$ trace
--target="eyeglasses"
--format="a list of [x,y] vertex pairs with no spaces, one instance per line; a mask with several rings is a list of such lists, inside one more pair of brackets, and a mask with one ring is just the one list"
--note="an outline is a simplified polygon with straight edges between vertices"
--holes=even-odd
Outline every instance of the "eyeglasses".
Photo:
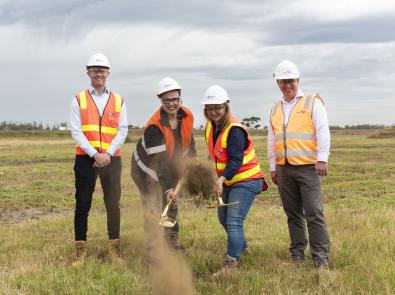
[[280,83],[285,84],[291,84],[297,81],[297,79],[284,79],[282,80],[278,80]]
[[177,104],[180,102],[180,97],[175,97],[177,98],[168,98],[162,99],[163,104],[168,105],[172,104],[170,103]]
[[98,74],[104,74],[108,72],[110,70],[103,68],[98,68],[100,69],[94,68],[92,69],[90,69],[87,71],[97,75]]
[[218,112],[226,106],[224,105],[217,105],[215,106],[206,106],[205,109],[207,112],[211,112],[213,111]]

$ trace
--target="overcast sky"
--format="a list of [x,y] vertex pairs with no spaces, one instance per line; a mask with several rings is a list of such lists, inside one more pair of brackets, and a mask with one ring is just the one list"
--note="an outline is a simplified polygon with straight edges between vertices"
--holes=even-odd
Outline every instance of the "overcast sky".
[[210,85],[217,84],[225,88],[231,97],[232,112],[240,119],[251,116],[261,117],[265,126],[271,106],[281,95],[272,77],[275,66],[285,58],[297,63],[301,74],[301,89],[306,92],[318,92],[324,100],[331,125],[360,124],[395,124],[395,1],[389,0],[276,1],[196,0],[179,1],[169,0],[94,1],[90,0],[0,0],[0,66],[2,86],[0,121],[57,123],[68,120],[70,103],[73,96],[90,85],[84,65],[91,54],[101,52],[108,56],[112,67],[107,87],[126,97],[129,124],[142,126],[160,104],[155,95],[156,86],[161,78],[168,76],[177,80],[183,87],[183,103],[194,112],[197,126],[204,123],[200,101],[205,91]]

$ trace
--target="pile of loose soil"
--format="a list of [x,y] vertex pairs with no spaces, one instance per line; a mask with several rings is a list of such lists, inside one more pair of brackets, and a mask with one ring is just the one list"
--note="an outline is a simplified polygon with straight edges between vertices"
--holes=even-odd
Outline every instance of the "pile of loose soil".
[[217,178],[213,167],[210,162],[204,162],[194,159],[186,162],[183,178],[182,177],[183,190],[188,198],[193,198],[196,205],[199,205],[202,201],[210,199],[212,197],[214,185]]

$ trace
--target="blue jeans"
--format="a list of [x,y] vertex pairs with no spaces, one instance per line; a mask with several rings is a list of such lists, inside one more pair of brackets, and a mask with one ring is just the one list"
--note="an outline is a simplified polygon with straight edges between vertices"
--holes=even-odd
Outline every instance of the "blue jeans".
[[228,238],[227,243],[227,255],[228,255],[239,260],[240,258],[241,251],[247,247],[247,241],[245,238],[243,224],[249,210],[257,194],[261,193],[263,182],[262,178],[257,180],[252,180],[244,182],[238,182],[229,187],[225,187],[222,195],[224,203],[238,202],[240,203],[230,206],[218,207],[218,218],[227,233]]

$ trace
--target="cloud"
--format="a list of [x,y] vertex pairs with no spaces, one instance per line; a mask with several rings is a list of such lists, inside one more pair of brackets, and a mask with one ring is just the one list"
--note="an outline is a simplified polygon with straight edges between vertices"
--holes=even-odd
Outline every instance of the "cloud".
[[[128,1],[32,1],[13,0],[0,3],[1,74],[7,82],[2,92],[2,101],[4,108],[0,109],[0,120],[57,122],[68,120],[68,108],[73,95],[89,85],[83,65],[93,52],[102,52],[109,56],[112,66],[109,86],[126,97],[130,123],[141,126],[158,105],[155,95],[156,84],[163,76],[171,76],[183,85],[184,102],[195,112],[198,125],[203,122],[200,100],[205,90],[212,84],[221,84],[232,96],[232,108],[236,115],[241,117],[253,115],[265,118],[273,102],[280,95],[272,76],[275,65],[285,58],[294,61],[302,72],[301,87],[306,91],[317,91],[328,101],[327,108],[333,124],[349,124],[360,122],[394,124],[393,116],[387,110],[395,107],[392,85],[395,63],[393,56],[395,41],[391,28],[395,26],[395,3],[378,0],[373,4],[368,1],[271,1]],[[387,107],[384,112],[371,112],[378,102]],[[352,110],[346,114],[344,110]]]

